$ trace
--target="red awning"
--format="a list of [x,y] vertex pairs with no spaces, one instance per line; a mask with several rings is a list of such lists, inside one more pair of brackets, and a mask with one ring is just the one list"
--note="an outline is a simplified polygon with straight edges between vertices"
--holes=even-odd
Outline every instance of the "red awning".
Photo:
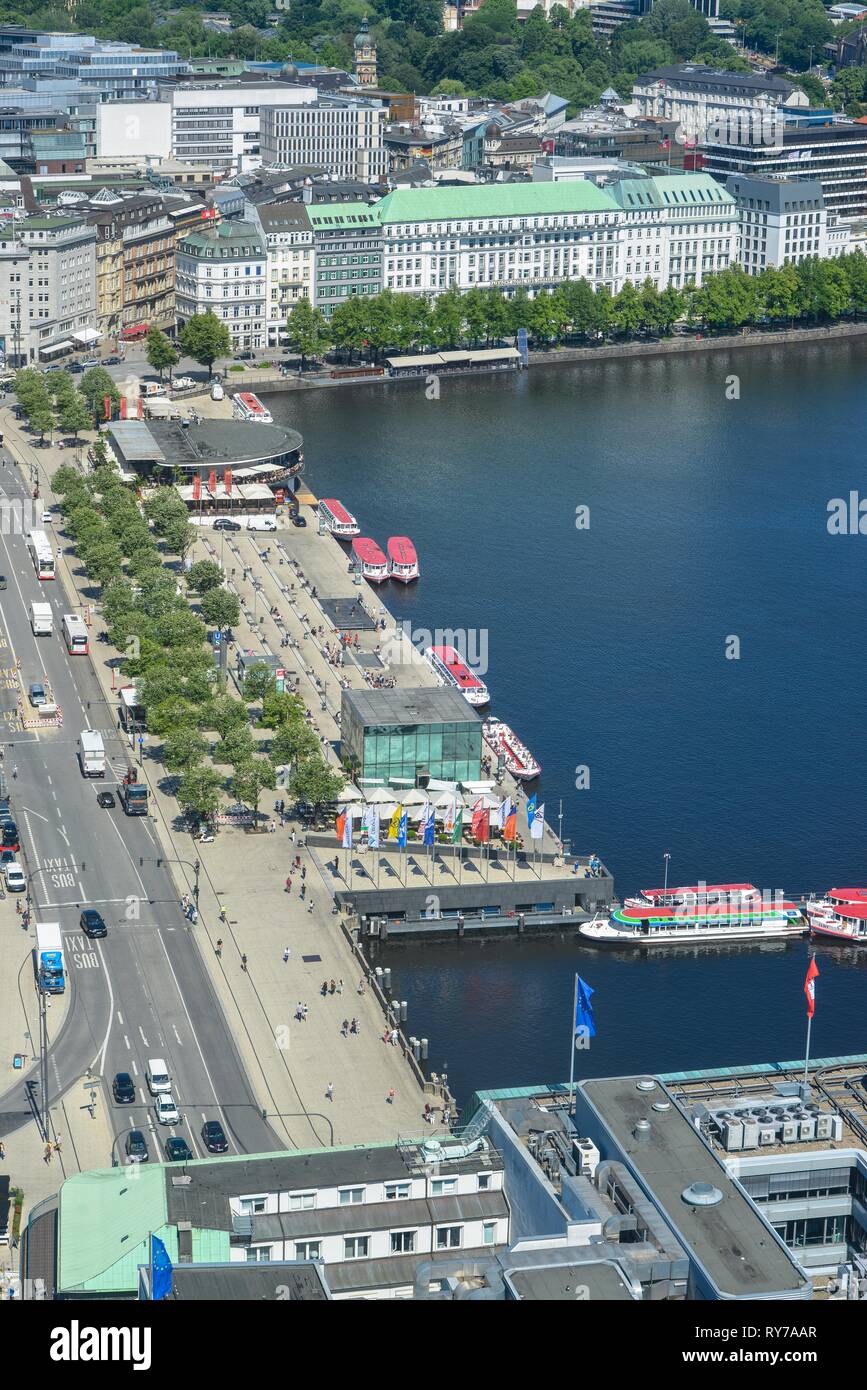
[[140,337],[148,333],[150,326],[146,323],[141,323],[121,329],[121,338],[127,339]]

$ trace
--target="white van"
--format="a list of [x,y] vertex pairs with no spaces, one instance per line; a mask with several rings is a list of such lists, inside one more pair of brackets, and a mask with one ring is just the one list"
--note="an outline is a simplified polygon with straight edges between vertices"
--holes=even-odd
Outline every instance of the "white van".
[[180,1123],[180,1115],[174,1099],[170,1092],[162,1092],[156,1096],[154,1109],[158,1123],[166,1125],[175,1125]]
[[171,1089],[171,1079],[167,1065],[163,1059],[148,1059],[146,1074],[147,1083],[151,1094],[170,1093]]

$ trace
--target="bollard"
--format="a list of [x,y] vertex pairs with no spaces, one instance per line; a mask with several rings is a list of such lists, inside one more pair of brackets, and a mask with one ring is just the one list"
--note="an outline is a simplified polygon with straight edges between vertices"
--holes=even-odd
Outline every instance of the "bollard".
[[411,1038],[410,1040],[414,1057],[416,1061],[420,1061],[420,1040],[417,1038]]
[[518,929],[519,935],[523,933],[525,929],[525,915],[521,913],[518,918]]
[[391,992],[391,969],[387,967],[383,969],[383,984],[386,991]]
[[421,1044],[421,1057],[424,1061],[428,1059],[428,1038],[423,1038],[420,1040]]
[[376,984],[382,989],[382,984],[383,970],[381,966],[375,966],[375,974]]
[[407,1018],[407,1012],[408,1010],[407,1001],[401,1000],[399,1008],[400,1018],[402,1022],[406,1022]]

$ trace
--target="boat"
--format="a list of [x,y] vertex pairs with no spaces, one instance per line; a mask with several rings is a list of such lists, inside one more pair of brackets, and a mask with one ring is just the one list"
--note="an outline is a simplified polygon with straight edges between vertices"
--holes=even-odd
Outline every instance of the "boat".
[[353,556],[364,578],[373,583],[382,583],[388,578],[389,570],[387,558],[381,549],[375,541],[366,537],[358,537],[352,541],[352,550]]
[[403,583],[409,583],[419,578],[419,569],[416,551],[412,541],[407,536],[389,537],[387,544],[387,550],[389,561],[389,577]]
[[350,539],[360,535],[360,528],[354,516],[336,499],[322,499],[319,503],[319,514],[330,533],[341,539]]
[[520,781],[530,781],[540,775],[541,766],[527,748],[517,737],[509,726],[496,718],[490,717],[483,723],[483,736],[497,757],[503,756],[506,769]]
[[867,888],[831,888],[823,899],[819,899],[806,903],[805,910],[812,934],[819,935],[839,940],[867,944]]
[[273,424],[273,418],[271,413],[254,393],[248,392],[239,392],[233,398],[233,415],[239,419],[262,424]]
[[443,684],[457,689],[472,706],[479,707],[488,704],[490,697],[487,687],[470,669],[453,647],[440,645],[425,649],[424,655]]
[[809,927],[799,907],[777,893],[766,898],[751,884],[700,885],[694,888],[673,888],[642,890],[640,896],[626,901],[607,916],[598,915],[578,927],[579,935],[586,941],[601,945],[634,946],[711,941],[781,940],[803,935]]

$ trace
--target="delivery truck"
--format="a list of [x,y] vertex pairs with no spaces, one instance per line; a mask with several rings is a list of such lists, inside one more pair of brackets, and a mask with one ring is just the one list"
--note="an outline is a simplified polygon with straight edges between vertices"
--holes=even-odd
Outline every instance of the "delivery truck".
[[39,602],[33,601],[30,606],[30,618],[33,635],[51,635],[53,631],[53,617],[51,605],[45,602]]
[[65,968],[60,924],[56,922],[36,923],[36,974],[39,987],[45,993],[59,994],[65,992]]
[[78,742],[78,755],[83,776],[102,778],[105,774],[105,751],[102,736],[97,730],[85,730],[80,734]]

